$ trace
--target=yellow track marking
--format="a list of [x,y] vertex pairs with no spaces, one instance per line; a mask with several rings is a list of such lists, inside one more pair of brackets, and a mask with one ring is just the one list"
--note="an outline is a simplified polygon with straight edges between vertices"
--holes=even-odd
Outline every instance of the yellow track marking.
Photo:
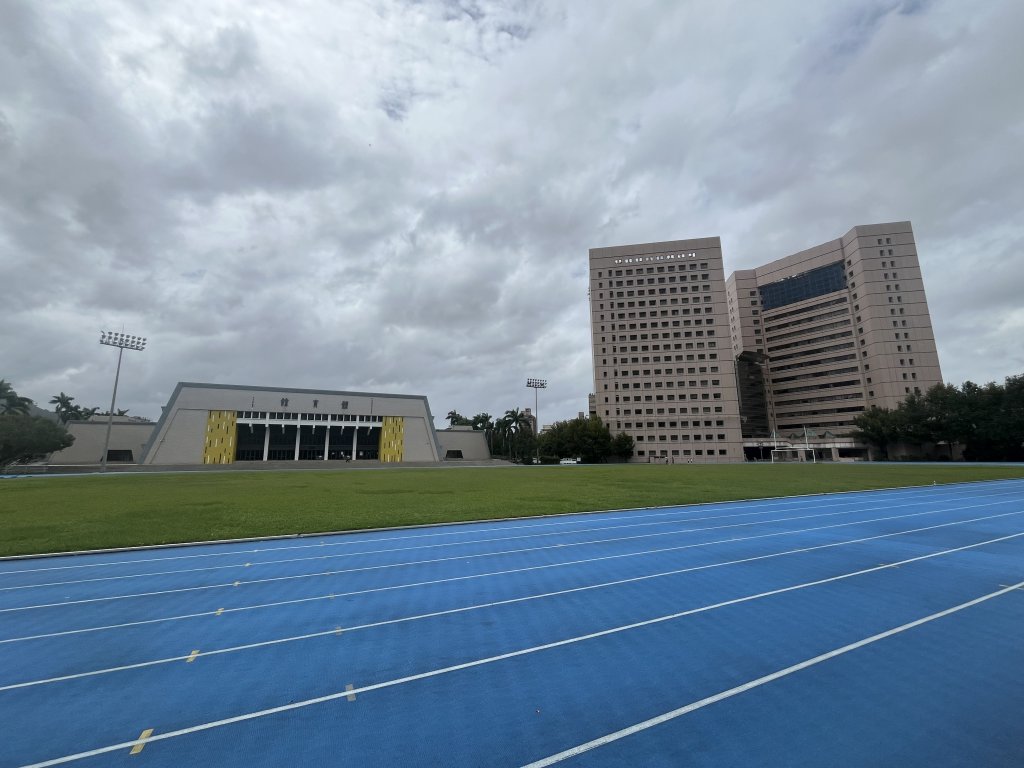
[[216,616],[220,616],[224,612],[224,608],[219,608],[215,613]]
[[[356,701],[356,693],[349,693],[346,697],[348,701]],[[346,691],[350,692],[354,690],[354,684],[347,684],[345,688]]]
[[145,730],[141,733],[137,742],[132,748],[130,752],[131,755],[135,755],[139,753],[143,750],[146,741],[153,733],[153,729],[151,728]]
[[201,651],[197,650],[193,650],[190,654],[186,660],[186,663],[191,663],[197,658]]

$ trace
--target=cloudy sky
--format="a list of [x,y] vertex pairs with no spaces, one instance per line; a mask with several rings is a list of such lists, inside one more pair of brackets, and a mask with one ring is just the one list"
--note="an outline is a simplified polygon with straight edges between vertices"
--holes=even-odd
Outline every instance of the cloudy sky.
[[97,343],[100,330],[124,330],[150,339],[145,353],[126,353],[118,405],[155,419],[177,380],[426,394],[439,423],[450,408],[471,415],[533,404],[526,377],[546,377],[541,421],[575,417],[592,387],[586,288],[587,250],[596,246],[720,235],[728,269],[746,268],[837,237],[856,224],[910,219],[914,226],[945,379],[985,382],[1024,372],[1024,4],[1017,0],[804,0],[302,0],[0,1],[0,377],[39,402],[63,390],[85,405],[108,406],[116,352]]

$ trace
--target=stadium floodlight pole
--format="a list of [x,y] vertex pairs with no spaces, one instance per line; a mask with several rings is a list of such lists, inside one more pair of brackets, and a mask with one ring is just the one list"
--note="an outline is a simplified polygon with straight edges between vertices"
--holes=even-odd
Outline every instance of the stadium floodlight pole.
[[107,460],[120,369],[124,349],[143,351],[146,344],[146,338],[123,333],[101,332],[100,344],[116,347],[119,349],[118,358],[112,397],[109,413],[103,452],[101,460],[101,472],[105,472],[107,467]]
[[535,392],[535,406],[534,410],[535,430],[535,437],[538,438],[536,446],[536,457],[539,464],[539,405],[538,390],[547,387],[547,381],[542,379],[528,378],[526,384],[527,388],[533,388]]

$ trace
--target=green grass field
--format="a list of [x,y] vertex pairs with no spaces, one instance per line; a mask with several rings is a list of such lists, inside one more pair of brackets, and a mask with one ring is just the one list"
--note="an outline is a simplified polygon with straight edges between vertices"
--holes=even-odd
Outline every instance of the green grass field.
[[1017,477],[1024,477],[1024,467],[980,467],[949,465],[785,465],[658,466],[642,465],[351,470],[295,472],[244,472],[116,475],[81,477],[42,477],[0,481],[0,555],[10,555],[343,530],[595,510],[628,508]]

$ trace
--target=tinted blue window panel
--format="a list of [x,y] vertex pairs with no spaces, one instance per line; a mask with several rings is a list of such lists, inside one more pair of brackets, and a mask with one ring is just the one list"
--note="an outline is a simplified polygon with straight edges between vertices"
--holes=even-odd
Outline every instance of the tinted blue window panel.
[[830,293],[846,288],[847,285],[843,262],[839,261],[832,264],[810,270],[804,273],[759,287],[759,292],[763,310],[769,310]]

